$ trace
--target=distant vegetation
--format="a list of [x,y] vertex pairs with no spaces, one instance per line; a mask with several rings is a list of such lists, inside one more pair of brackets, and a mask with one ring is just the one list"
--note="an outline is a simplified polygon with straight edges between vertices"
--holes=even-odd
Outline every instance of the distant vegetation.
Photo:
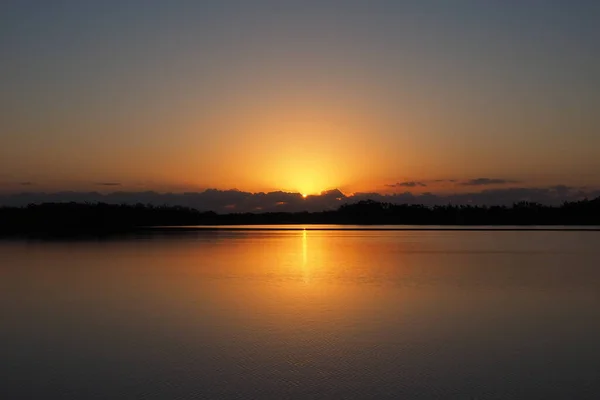
[[600,198],[575,202],[568,202],[556,207],[527,202],[517,203],[509,207],[501,206],[484,206],[453,205],[428,207],[421,205],[398,205],[367,200],[343,205],[336,210],[318,212],[276,213],[246,213],[218,214],[214,212],[201,212],[195,209],[175,206],[131,205],[114,205],[102,203],[47,203],[22,207],[0,207],[0,234],[59,233],[85,233],[129,231],[150,226],[213,225],[260,224],[391,224],[414,225],[600,225]]

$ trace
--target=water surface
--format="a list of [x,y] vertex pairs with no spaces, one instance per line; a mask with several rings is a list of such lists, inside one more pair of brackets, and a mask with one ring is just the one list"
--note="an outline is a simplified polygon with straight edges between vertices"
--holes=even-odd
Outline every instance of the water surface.
[[600,388],[600,232],[436,231],[221,230],[149,233],[108,240],[62,241],[0,241],[0,398],[15,399],[303,399],[307,398],[522,399],[598,399]]

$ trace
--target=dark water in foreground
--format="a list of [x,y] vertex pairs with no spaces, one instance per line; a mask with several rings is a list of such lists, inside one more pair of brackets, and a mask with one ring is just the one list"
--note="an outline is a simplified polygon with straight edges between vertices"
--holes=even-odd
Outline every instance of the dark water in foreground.
[[105,241],[54,242],[0,241],[0,399],[379,399],[600,399],[600,232],[279,231],[273,230],[160,233]]

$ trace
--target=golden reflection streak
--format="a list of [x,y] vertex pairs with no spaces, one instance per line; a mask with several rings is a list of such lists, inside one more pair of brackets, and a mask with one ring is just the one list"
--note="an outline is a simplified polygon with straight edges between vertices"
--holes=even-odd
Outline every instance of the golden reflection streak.
[[302,264],[304,279],[305,284],[310,282],[310,269],[308,266],[308,253],[307,236],[307,232],[305,227],[302,232],[302,255],[303,259]]

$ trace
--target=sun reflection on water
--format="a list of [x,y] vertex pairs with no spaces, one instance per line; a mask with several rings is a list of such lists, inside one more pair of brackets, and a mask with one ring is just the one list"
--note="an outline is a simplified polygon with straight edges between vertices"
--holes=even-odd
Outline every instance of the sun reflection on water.
[[308,253],[307,232],[305,227],[302,232],[302,263],[303,275],[303,279],[305,283],[310,283],[310,268],[308,265]]

